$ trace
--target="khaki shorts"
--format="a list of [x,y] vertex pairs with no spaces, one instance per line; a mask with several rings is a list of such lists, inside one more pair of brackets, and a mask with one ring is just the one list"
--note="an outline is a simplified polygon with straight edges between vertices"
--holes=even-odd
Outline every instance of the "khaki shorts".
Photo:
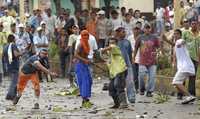
[[173,78],[172,84],[183,84],[184,81],[188,78],[190,77],[188,76],[192,76],[190,73],[178,72],[175,74],[174,80]]

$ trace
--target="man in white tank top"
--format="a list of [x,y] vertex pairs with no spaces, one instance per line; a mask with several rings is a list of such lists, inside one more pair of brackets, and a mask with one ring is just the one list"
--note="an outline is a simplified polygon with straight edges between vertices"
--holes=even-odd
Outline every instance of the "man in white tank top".
[[191,102],[195,101],[196,97],[192,96],[185,88],[183,84],[184,81],[190,76],[195,75],[195,71],[194,64],[192,62],[187,49],[185,43],[186,42],[182,39],[181,38],[182,34],[181,30],[178,29],[174,31],[174,36],[176,43],[175,42],[174,53],[174,58],[173,63],[174,65],[176,61],[177,67],[177,71],[173,80],[172,84],[176,87],[178,91],[185,95],[186,97],[183,102],[180,103],[184,104],[187,104]]

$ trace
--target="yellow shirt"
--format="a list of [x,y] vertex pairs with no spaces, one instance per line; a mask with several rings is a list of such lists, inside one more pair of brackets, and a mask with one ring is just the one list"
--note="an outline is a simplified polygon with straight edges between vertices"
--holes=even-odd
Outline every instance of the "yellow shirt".
[[3,50],[3,46],[7,43],[7,33],[5,32],[0,32],[0,57],[2,57]]
[[111,60],[110,63],[107,64],[109,70],[110,78],[112,79],[114,78],[119,74],[123,72],[127,69],[125,61],[123,57],[122,56],[120,48],[118,46],[114,45],[111,50],[110,52],[111,56]]

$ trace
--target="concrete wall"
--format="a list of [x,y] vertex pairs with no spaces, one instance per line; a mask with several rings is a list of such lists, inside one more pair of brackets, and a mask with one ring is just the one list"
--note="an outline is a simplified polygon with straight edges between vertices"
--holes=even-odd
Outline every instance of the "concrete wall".
[[134,10],[138,9],[142,11],[140,12],[154,12],[154,0],[119,0],[119,3],[120,7],[124,7],[123,6],[129,9],[129,8],[133,8]]

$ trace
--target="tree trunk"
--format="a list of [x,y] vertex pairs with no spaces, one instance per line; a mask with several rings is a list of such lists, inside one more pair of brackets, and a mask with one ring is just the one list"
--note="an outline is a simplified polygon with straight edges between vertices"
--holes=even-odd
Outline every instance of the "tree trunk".
[[75,10],[76,11],[81,11],[82,9],[81,4],[81,0],[71,0],[72,4],[73,3]]
[[56,13],[60,13],[59,12],[61,8],[61,4],[60,0],[54,0],[55,5],[56,9]]
[[104,0],[105,6],[106,17],[109,18],[110,6],[111,0]]

